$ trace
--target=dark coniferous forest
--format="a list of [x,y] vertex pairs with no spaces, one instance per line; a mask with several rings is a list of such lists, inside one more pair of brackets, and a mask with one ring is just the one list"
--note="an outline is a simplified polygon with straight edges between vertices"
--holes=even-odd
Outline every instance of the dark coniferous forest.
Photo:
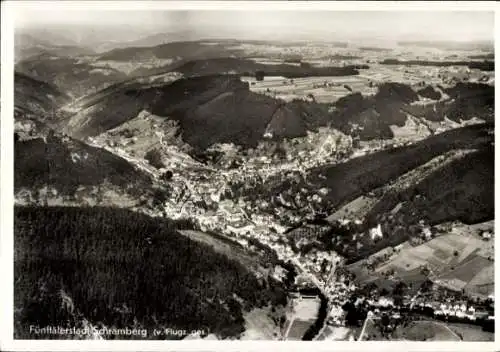
[[[286,297],[282,288],[265,285],[243,266],[212,250],[177,233],[176,229],[189,227],[189,223],[163,220],[125,210],[106,208],[47,207],[15,207],[15,295],[16,321],[15,338],[51,338],[51,336],[29,336],[29,325],[73,327],[80,324],[84,319],[94,326],[112,328],[155,328],[202,329],[223,338],[237,335],[244,331],[243,311],[266,304],[286,304]],[[72,300],[72,310],[63,304],[62,295]]]

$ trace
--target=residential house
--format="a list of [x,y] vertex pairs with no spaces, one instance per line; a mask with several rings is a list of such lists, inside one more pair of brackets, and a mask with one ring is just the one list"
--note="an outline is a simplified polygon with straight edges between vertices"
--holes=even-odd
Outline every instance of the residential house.
[[381,224],[377,224],[379,225],[375,228],[372,228],[370,231],[370,235],[372,240],[375,240],[377,238],[382,238],[383,236],[382,230],[381,228]]
[[491,232],[487,231],[484,231],[482,234],[482,238],[485,240],[489,240],[493,237],[492,236]]
[[385,307],[394,307],[394,300],[393,298],[385,297],[380,297],[377,303],[378,306]]

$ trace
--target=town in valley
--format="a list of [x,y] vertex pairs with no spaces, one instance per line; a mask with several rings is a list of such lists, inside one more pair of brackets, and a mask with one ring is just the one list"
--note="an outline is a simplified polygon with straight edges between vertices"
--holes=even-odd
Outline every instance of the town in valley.
[[[147,337],[152,339],[374,341],[494,341],[494,94],[495,86],[493,12],[439,14],[453,30],[421,36],[383,37],[390,27],[426,14],[374,12],[283,14],[264,11],[258,34],[270,27],[268,35],[252,37],[252,15],[221,9],[209,15],[197,10],[167,10],[151,15],[151,23],[143,25],[117,11],[115,23],[129,19],[130,33],[124,34],[123,27],[104,26],[100,35],[81,24],[52,19],[25,20],[15,28],[14,175],[15,214],[14,235],[14,336],[20,339],[64,338],[46,334],[30,335],[29,325],[110,329],[158,329],[187,332]],[[375,26],[378,37],[349,35],[342,22]],[[103,336],[96,332],[82,339],[138,339],[142,336]],[[474,27],[477,38],[461,40],[458,33]],[[338,22],[327,36],[318,21]],[[271,25],[274,16],[283,16],[283,28]],[[425,21],[431,25],[439,16],[432,12]],[[194,28],[178,24],[187,17]],[[293,33],[291,22],[303,29]]]

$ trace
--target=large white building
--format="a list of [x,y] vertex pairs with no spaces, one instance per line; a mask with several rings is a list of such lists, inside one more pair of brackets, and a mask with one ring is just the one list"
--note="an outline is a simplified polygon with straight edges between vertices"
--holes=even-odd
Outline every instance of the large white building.
[[370,236],[372,240],[374,240],[378,238],[382,238],[383,236],[383,235],[380,223],[378,226],[370,230]]

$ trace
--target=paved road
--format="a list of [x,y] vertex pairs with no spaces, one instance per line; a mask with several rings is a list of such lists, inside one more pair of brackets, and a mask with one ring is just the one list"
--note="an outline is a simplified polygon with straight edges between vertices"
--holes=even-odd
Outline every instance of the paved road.
[[286,331],[283,336],[283,339],[286,340],[288,339],[288,337],[291,327],[293,324],[295,319],[295,315],[294,314],[290,322]]
[[364,333],[365,333],[365,331],[367,324],[368,321],[371,320],[371,316],[369,315],[368,314],[365,320],[360,334],[358,338],[358,341],[362,341]]

